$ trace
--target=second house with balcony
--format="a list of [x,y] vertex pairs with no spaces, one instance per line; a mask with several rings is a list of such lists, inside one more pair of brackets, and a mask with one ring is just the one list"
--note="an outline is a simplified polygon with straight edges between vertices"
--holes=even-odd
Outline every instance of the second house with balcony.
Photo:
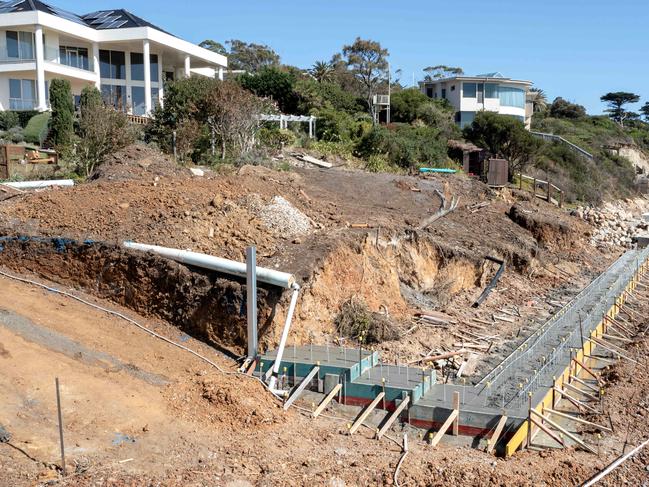
[[501,74],[496,72],[475,76],[459,76],[429,80],[420,82],[420,90],[432,99],[446,99],[456,109],[456,121],[461,128],[471,124],[479,111],[491,111],[517,118],[529,129],[531,125],[532,107],[527,100],[527,95],[532,84],[530,81],[516,80],[505,77]]
[[76,100],[85,86],[94,85],[100,90],[105,102],[119,110],[135,115],[146,116],[164,99],[164,82],[195,74],[222,77],[227,64],[225,57],[174,36],[125,10],[109,10],[80,15],[68,12],[37,0],[0,1],[0,110],[47,110],[49,106],[49,82],[57,77],[70,81]]

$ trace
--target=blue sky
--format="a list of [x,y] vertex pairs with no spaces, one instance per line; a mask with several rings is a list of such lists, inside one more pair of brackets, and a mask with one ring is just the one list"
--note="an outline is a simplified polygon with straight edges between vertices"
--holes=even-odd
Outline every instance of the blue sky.
[[604,108],[598,97],[609,91],[631,91],[641,95],[643,103],[649,100],[649,0],[464,0],[460,1],[414,0],[400,2],[380,0],[240,0],[236,1],[194,0],[168,2],[163,0],[139,0],[128,3],[123,0],[50,0],[52,4],[79,13],[127,6],[130,11],[187,40],[197,43],[207,38],[222,41],[233,38],[270,45],[280,54],[284,63],[308,68],[315,60],[327,60],[345,44],[352,42],[358,36],[376,40],[389,49],[393,69],[402,69],[402,84],[412,84],[413,73],[418,81],[425,66],[441,64],[461,66],[469,74],[497,71],[514,78],[530,80],[546,91],[550,100],[557,96],[585,105],[590,113],[600,113]]

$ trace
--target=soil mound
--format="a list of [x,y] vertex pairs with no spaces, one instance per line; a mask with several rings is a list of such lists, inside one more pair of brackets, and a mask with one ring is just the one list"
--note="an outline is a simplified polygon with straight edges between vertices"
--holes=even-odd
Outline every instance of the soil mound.
[[180,167],[171,159],[159,151],[143,144],[133,144],[109,156],[106,161],[95,170],[89,179],[95,181],[120,181],[150,179],[177,176],[192,176],[188,169]]

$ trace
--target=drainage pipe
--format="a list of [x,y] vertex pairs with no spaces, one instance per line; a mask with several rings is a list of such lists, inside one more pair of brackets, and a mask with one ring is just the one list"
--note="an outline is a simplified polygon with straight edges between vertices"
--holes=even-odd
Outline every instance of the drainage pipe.
[[282,394],[283,391],[276,390],[277,381],[283,354],[288,336],[300,289],[300,287],[296,282],[292,286],[293,292],[285,323],[276,357],[269,383],[269,389],[276,394]]
[[71,179],[67,179],[63,180],[53,180],[33,181],[11,182],[1,183],[7,186],[11,187],[15,189],[34,189],[50,187],[55,186],[60,186],[69,187],[74,186],[74,181]]
[[[247,278],[247,268],[245,263],[238,262],[226,259],[189,251],[132,242],[124,242],[123,247],[131,249],[146,252],[152,252],[167,258],[178,262],[208,269],[223,273],[232,275],[243,278]],[[293,288],[295,284],[295,277],[291,274],[260,267],[256,267],[256,276],[258,281],[287,289]]]

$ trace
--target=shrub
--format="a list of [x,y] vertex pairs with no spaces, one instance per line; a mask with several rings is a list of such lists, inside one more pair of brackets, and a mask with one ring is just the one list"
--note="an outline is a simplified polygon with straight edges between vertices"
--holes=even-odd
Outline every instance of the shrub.
[[87,177],[98,165],[102,163],[107,155],[124,147],[134,142],[135,138],[134,132],[129,125],[126,114],[107,107],[102,103],[98,103],[96,95],[90,95],[85,98],[80,110],[79,135],[76,150],[76,154],[78,170]]
[[370,160],[371,156],[385,155],[390,164],[404,168],[414,168],[422,166],[441,167],[447,167],[448,163],[447,150],[447,141],[436,128],[428,127],[415,127],[407,125],[395,125],[389,129],[382,127],[376,127],[362,138],[357,147],[357,153],[366,160]]
[[340,335],[344,337],[350,337],[366,344],[372,344],[394,339],[398,338],[399,334],[398,330],[385,314],[371,312],[363,299],[352,297],[342,305],[341,309],[334,321],[337,330]]
[[49,125],[51,118],[51,114],[48,112],[44,112],[32,117],[24,130],[24,140],[29,143],[40,145],[42,144],[47,135]]
[[55,79],[50,82],[50,102],[52,113],[51,127],[52,135],[52,140],[55,146],[63,148],[70,145],[72,136],[74,132],[74,107],[70,84],[69,80]]
[[30,111],[22,111],[12,112],[17,114],[19,119],[19,126],[23,128],[25,128],[29,122],[33,117],[37,115],[42,112],[32,110],[28,110]]
[[549,113],[552,118],[563,118],[574,119],[586,117],[586,109],[582,105],[571,103],[561,97],[557,97],[550,106]]
[[394,93],[391,98],[391,118],[393,122],[411,123],[418,117],[419,111],[421,106],[428,103],[431,100],[417,88],[408,88]]
[[20,119],[17,113],[10,111],[6,111],[4,112],[0,112],[0,130],[6,131],[14,127],[20,126]]
[[6,136],[12,143],[17,144],[21,143],[25,141],[24,129],[20,127],[12,127],[7,131]]
[[255,73],[245,73],[238,78],[239,84],[245,89],[262,98],[270,98],[276,102],[281,112],[286,113],[296,113],[298,99],[294,89],[296,81],[295,74],[281,70],[275,67],[265,67]]
[[259,133],[259,140],[262,145],[271,149],[278,150],[295,145],[297,141],[295,133],[289,130],[273,128],[262,128]]

